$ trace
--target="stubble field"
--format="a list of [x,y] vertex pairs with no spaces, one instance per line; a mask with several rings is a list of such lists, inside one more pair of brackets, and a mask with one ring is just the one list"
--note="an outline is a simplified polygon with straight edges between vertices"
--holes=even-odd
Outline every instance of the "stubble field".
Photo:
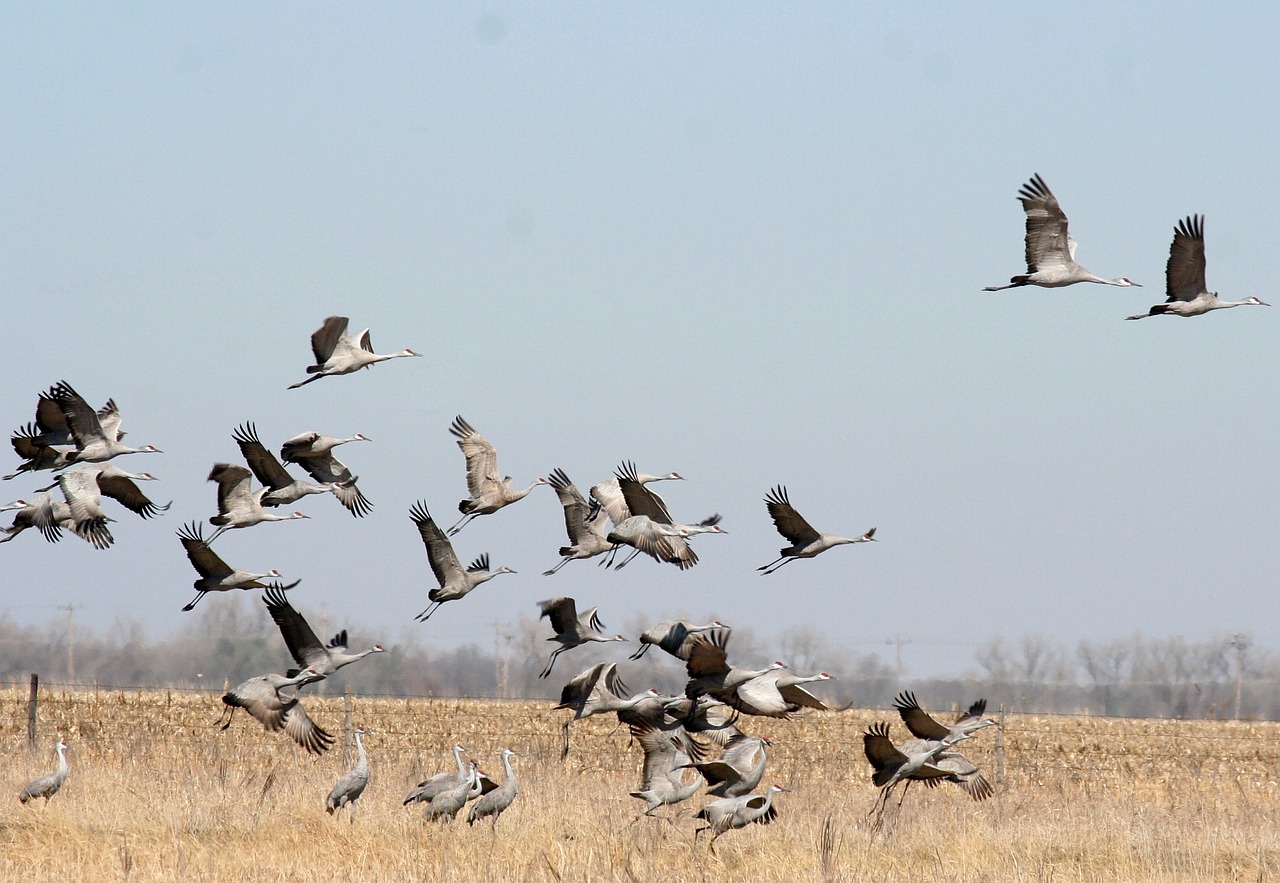
[[[626,794],[638,786],[640,753],[610,715],[575,723],[568,761],[559,760],[560,724],[567,715],[542,702],[352,698],[351,721],[367,726],[372,781],[351,821],[326,815],[323,800],[344,767],[341,744],[317,759],[240,714],[225,733],[215,727],[221,693],[61,691],[41,693],[38,751],[26,749],[26,690],[0,692],[0,741],[5,759],[0,807],[0,880],[279,880],[283,881],[586,880],[1268,880],[1280,869],[1280,724],[1135,720],[1007,715],[1001,734],[986,729],[963,748],[994,783],[1003,769],[996,798],[973,804],[957,788],[913,789],[877,832],[865,818],[876,797],[862,753],[861,734],[873,720],[892,720],[895,740],[906,733],[889,711],[857,710],[817,714],[791,721],[748,719],[743,728],[774,739],[766,781],[784,785],[776,823],[726,833],[710,854],[704,835],[695,845],[693,813],[707,800],[701,795],[654,818],[637,819],[642,803]],[[496,779],[502,776],[496,754],[506,744],[516,749],[520,796],[496,827],[426,823],[419,809],[401,806],[404,790],[431,773],[452,768],[449,746],[464,743]],[[52,742],[59,735],[71,744],[71,777],[49,806],[22,807],[16,794],[28,780],[53,768]],[[305,702],[319,724],[341,734],[344,718],[343,697],[312,697]]]

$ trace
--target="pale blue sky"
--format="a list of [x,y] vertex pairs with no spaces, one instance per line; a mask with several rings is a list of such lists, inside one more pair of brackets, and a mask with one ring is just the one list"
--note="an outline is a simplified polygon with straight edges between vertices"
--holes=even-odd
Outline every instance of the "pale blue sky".
[[[1278,10],[1150,3],[1076,10],[1016,3],[912,8],[905,4],[385,4],[358,10],[344,4],[6,4],[0,8],[0,286],[11,309],[0,431],[30,421],[37,393],[64,378],[94,403],[116,398],[133,441],[167,452],[116,461],[164,478],[150,489],[174,508],[150,523],[120,509],[111,551],[25,534],[5,546],[0,608],[21,622],[45,622],[74,602],[96,623],[138,618],[157,634],[177,626],[194,577],[173,532],[215,512],[209,466],[238,456],[230,431],[250,419],[270,446],[306,429],[375,439],[344,451],[375,511],[356,521],[328,500],[307,500],[311,521],[231,532],[216,547],[233,564],[302,578],[294,604],[383,629],[389,641],[411,626],[437,642],[490,641],[490,621],[535,615],[536,600],[569,593],[617,626],[634,614],[715,616],[765,632],[811,623],[853,650],[893,656],[884,639],[902,635],[910,674],[960,673],[986,638],[1036,632],[1069,642],[1134,633],[1202,638],[1242,630],[1280,649],[1280,611],[1270,602],[1280,561],[1275,434],[1277,310],[1235,310],[1193,319],[1121,320],[1163,299],[1163,267],[1176,220],[1205,213],[1210,286],[1227,298],[1280,299],[1264,274],[1276,194]],[[564,538],[560,510],[549,488],[464,530],[457,548],[519,569],[413,627],[432,579],[407,510],[418,498],[449,523],[465,490],[461,456],[446,428],[460,412],[498,447],[502,468],[522,483],[560,466],[585,490],[625,459],[690,478],[662,488],[678,519],[722,512],[729,535],[696,541],[702,564],[686,573],[645,561],[613,574],[579,561],[544,579]],[[1019,185],[1039,171],[1069,213],[1081,263],[1102,276],[1127,275],[1147,287],[981,292],[1023,269]],[[410,346],[427,355],[286,392],[310,361],[308,335],[332,313],[348,315],[384,352]],[[778,482],[818,529],[854,535],[876,524],[881,543],[836,550],[763,579],[754,572],[781,547],[761,499]],[[37,482],[11,480],[4,500],[29,494]]]

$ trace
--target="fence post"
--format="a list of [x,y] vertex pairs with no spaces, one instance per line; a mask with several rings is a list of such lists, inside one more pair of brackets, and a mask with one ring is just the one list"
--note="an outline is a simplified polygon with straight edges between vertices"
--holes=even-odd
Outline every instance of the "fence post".
[[1003,702],[999,709],[999,724],[997,728],[995,749],[996,757],[996,791],[1002,790],[1005,770],[1004,765],[1005,757],[1004,742],[1005,708]]
[[344,768],[348,768],[352,765],[351,752],[351,746],[353,729],[351,711],[351,689],[349,685],[344,687],[344,710],[343,733],[343,762]]
[[27,725],[28,747],[32,749],[36,747],[37,732],[36,728],[38,700],[38,687],[39,679],[37,673],[31,673],[27,717]]

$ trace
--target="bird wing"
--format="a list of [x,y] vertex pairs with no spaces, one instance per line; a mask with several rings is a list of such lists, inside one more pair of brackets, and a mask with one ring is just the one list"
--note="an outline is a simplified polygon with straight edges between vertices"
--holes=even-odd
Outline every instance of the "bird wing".
[[78,524],[104,517],[100,504],[100,492],[97,480],[99,471],[95,468],[85,467],[64,472],[58,477],[57,482],[62,491],[70,510],[72,519]]
[[342,486],[335,487],[333,493],[342,505],[356,517],[362,517],[371,511],[372,505],[356,486],[357,477],[353,475],[347,466],[331,454],[319,457],[308,457],[296,460],[316,482],[338,484]]
[[327,362],[333,353],[340,337],[347,331],[348,317],[332,316],[325,319],[322,325],[311,336],[311,344],[316,365],[322,365]]
[[35,418],[35,422],[39,435],[58,436],[67,441],[71,438],[67,420],[57,401],[48,394],[41,393],[38,398]]
[[557,635],[577,631],[579,626],[579,619],[576,609],[576,603],[573,598],[563,597],[558,597],[539,602],[540,617],[547,617]]
[[785,486],[777,485],[765,498],[767,509],[779,533],[793,545],[806,544],[817,540],[821,534],[809,524],[790,504]]
[[193,566],[202,577],[215,577],[220,578],[230,574],[232,570],[206,543],[199,523],[193,522],[178,530],[177,534],[187,555]]
[[922,709],[913,693],[909,691],[902,691],[895,699],[894,705],[907,729],[917,738],[936,741],[944,739],[950,735],[952,729],[941,724]]
[[226,512],[251,506],[252,496],[250,489],[252,475],[248,469],[234,464],[220,463],[214,465],[207,479],[218,483],[218,505],[220,512]]
[[126,434],[119,429],[122,423],[122,415],[113,398],[109,399],[103,407],[96,412],[99,424],[105,437],[109,439],[118,441]]
[[763,744],[760,738],[740,734],[729,740],[719,761],[731,768],[739,779],[744,778],[748,770],[754,769],[760,757]]
[[431,517],[424,503],[418,501],[411,510],[411,518],[415,523],[425,547],[429,563],[441,588],[449,581],[463,578],[465,573],[449,540]]
[[640,745],[644,753],[641,790],[648,790],[661,780],[670,780],[677,767],[689,762],[689,758],[679,749],[678,741],[670,734],[652,725],[634,724],[630,728],[631,735]]
[[269,731],[277,731],[284,726],[284,706],[277,690],[265,677],[259,676],[248,680],[235,687],[224,696],[224,702],[243,709],[262,724]]
[[314,667],[329,660],[329,654],[306,620],[291,604],[283,592],[275,589],[268,589],[264,594],[264,601],[273,620],[278,627],[295,662],[303,669]]
[[963,723],[978,722],[985,713],[987,704],[985,698],[980,698],[972,703],[967,710],[958,714],[955,723],[958,725]]
[[311,753],[320,754],[327,750],[334,742],[333,736],[310,719],[305,709],[295,697],[283,713],[283,728],[291,739]]
[[1065,269],[1072,263],[1068,243],[1068,220],[1054,196],[1039,175],[1035,174],[1018,192],[1026,217],[1025,254],[1028,274],[1048,269]]
[[1166,268],[1166,286],[1167,302],[1194,300],[1207,290],[1205,275],[1206,265],[1202,215],[1194,215],[1179,221],[1175,231]]
[[548,481],[554,489],[563,508],[567,535],[570,542],[576,545],[587,533],[587,524],[589,517],[589,507],[587,501],[562,470],[558,468],[549,473]]
[[473,499],[481,496],[489,485],[501,483],[502,476],[498,470],[496,449],[466,421],[459,414],[450,427],[450,432],[456,436],[458,445],[464,454],[466,462],[468,491]]
[[233,433],[233,438],[237,443],[243,456],[252,472],[259,482],[273,489],[279,489],[291,485],[294,480],[271,452],[267,450],[258,437],[254,424],[246,423],[238,427]]
[[729,705],[748,714],[775,717],[787,717],[789,709],[779,692],[777,685],[777,674],[772,674],[753,678],[740,685],[731,693],[721,698]]
[[792,684],[778,687],[778,691],[784,701],[791,706],[798,706],[818,710],[828,710],[828,707],[822,701],[799,685]]
[[605,627],[598,615],[598,607],[592,607],[583,612],[579,621],[581,622],[585,621],[591,629],[601,633]]
[[864,752],[869,763],[873,766],[877,775],[886,770],[895,769],[907,761],[907,757],[894,746],[888,735],[889,727],[887,723],[878,722],[871,725],[864,735]]
[[[952,773],[952,781],[956,782],[971,798],[978,801],[986,799],[994,794],[994,789],[971,761],[960,752],[942,752],[933,759],[932,766]],[[937,779],[929,779],[926,783],[933,784]]]
[[631,516],[621,492],[617,478],[613,477],[592,487],[589,494],[603,509],[613,524],[619,525]]
[[144,518],[149,518],[169,508],[170,504],[157,505],[147,497],[133,480],[125,476],[99,472],[97,479],[97,487],[103,495],[110,497],[137,514]]
[[55,400],[62,411],[72,436],[78,448],[82,449],[94,441],[105,440],[105,436],[96,411],[72,388],[63,380],[51,388],[49,395]]
[[697,677],[728,672],[727,655],[727,643],[732,631],[726,627],[692,635],[686,665],[687,672],[690,677]]
[[281,449],[280,455],[283,460],[290,462],[296,462],[312,456],[312,446],[321,435],[315,431],[309,431],[300,434],[284,442]]
[[658,523],[665,524],[674,524],[665,502],[659,495],[648,489],[639,479],[634,463],[627,461],[620,465],[616,473],[618,484],[628,510],[633,515],[643,515]]
[[[580,708],[591,694],[603,674],[611,667],[616,668],[616,664],[610,663],[599,663],[580,673],[566,683],[561,692],[560,703],[555,708]],[[616,677],[616,672],[608,672],[612,676]]]

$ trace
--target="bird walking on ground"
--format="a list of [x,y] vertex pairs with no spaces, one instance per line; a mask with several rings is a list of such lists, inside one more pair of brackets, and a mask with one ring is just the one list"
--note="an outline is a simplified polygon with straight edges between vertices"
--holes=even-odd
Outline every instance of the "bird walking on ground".
[[1010,278],[1010,284],[983,288],[987,292],[1029,285],[1051,288],[1061,287],[1081,282],[1089,282],[1124,287],[1142,287],[1126,277],[1107,279],[1093,274],[1075,262],[1076,241],[1068,234],[1068,221],[1057,200],[1039,175],[1035,174],[1019,191],[1018,197],[1026,214],[1025,253],[1027,272]]
[[496,449],[459,415],[449,427],[465,457],[469,497],[461,501],[458,507],[463,517],[446,531],[450,537],[455,535],[473,519],[482,515],[489,515],[524,498],[537,486],[549,483],[545,478],[539,477],[523,490],[514,489],[512,476],[503,476],[498,469]]
[[261,581],[268,578],[279,580],[281,573],[274,568],[264,573],[254,573],[232,568],[215,552],[211,549],[203,536],[202,527],[198,522],[191,522],[179,530],[177,534],[189,560],[201,577],[192,584],[198,595],[183,608],[183,612],[192,610],[207,593],[217,591],[264,589],[272,586],[281,592],[299,585],[300,579],[286,585]]
[[510,748],[504,748],[501,753],[501,761],[504,768],[505,778],[500,786],[481,796],[472,806],[467,817],[468,827],[487,817],[492,819],[492,825],[495,830],[499,816],[512,805],[518,793],[518,783],[509,758],[519,755]]
[[338,438],[321,435],[315,431],[307,431],[287,440],[282,446],[280,454],[282,461],[299,464],[314,480],[324,486],[331,486],[334,498],[355,517],[363,517],[371,511],[372,505],[357,486],[358,477],[340,460],[332,452],[337,446],[357,441],[371,441],[368,437],[358,433],[350,437]]
[[19,794],[19,801],[26,806],[33,799],[43,797],[46,805],[51,797],[58,792],[68,777],[69,769],[64,752],[70,747],[60,739],[54,747],[59,761],[57,767],[53,772],[37,778],[26,785]]
[[357,751],[357,761],[354,767],[346,772],[339,778],[326,800],[326,812],[331,815],[345,807],[349,808],[349,819],[353,824],[355,802],[359,799],[369,782],[370,776],[367,754],[362,742],[362,736],[368,732],[363,726],[358,726],[352,731]]
[[308,669],[291,678],[273,673],[251,678],[226,693],[221,699],[227,707],[226,720],[221,726],[224,730],[229,727],[236,708],[242,708],[262,724],[268,732],[276,732],[283,729],[292,740],[309,752],[319,755],[330,748],[334,740],[332,735],[312,721],[299,701],[297,693],[299,687],[325,676],[313,669]]
[[358,341],[347,333],[349,318],[341,316],[329,316],[311,336],[311,343],[315,364],[307,367],[308,378],[287,387],[292,390],[325,377],[349,374],[382,361],[404,357],[418,357],[423,355],[407,348],[390,354],[374,353],[370,338],[370,329],[363,330],[358,337]]
[[273,620],[277,625],[294,660],[300,668],[286,672],[289,677],[296,675],[300,669],[311,669],[327,676],[344,666],[358,661],[371,654],[385,652],[385,648],[379,643],[357,653],[349,653],[347,634],[345,629],[336,634],[327,645],[322,643],[303,616],[293,607],[281,589],[269,587],[264,594],[264,601]]
[[1126,319],[1134,320],[1156,315],[1169,315],[1187,317],[1199,316],[1217,309],[1225,309],[1245,305],[1271,305],[1253,296],[1237,301],[1222,301],[1216,293],[1207,290],[1203,215],[1192,215],[1180,221],[1176,227],[1166,267],[1166,302],[1151,306],[1148,312],[1127,316]]
[[590,642],[627,642],[623,635],[606,636],[601,630],[604,626],[597,614],[598,607],[591,607],[578,615],[574,598],[558,597],[539,602],[540,616],[548,618],[556,634],[546,640],[557,642],[561,645],[553,651],[544,670],[539,674],[539,678],[548,678],[558,654]]
[[836,545],[874,542],[875,526],[859,537],[851,538],[820,533],[809,524],[790,504],[785,486],[779,485],[766,494],[765,500],[768,511],[778,531],[791,545],[780,550],[780,558],[757,569],[767,576],[791,561],[801,558],[812,558]]
[[219,528],[208,540],[209,545],[227,530],[248,528],[265,522],[276,522],[310,518],[299,510],[284,516],[265,511],[260,501],[269,488],[251,489],[252,475],[248,469],[234,464],[216,463],[211,470],[207,480],[216,482],[219,514],[209,518],[209,522]]
[[595,501],[589,503],[561,469],[557,468],[551,472],[548,481],[556,492],[563,508],[567,534],[570,545],[559,548],[561,561],[542,575],[552,575],[572,560],[583,560],[612,551],[616,546],[606,539],[608,516],[603,506]]
[[451,823],[470,798],[479,776],[478,765],[474,759],[469,762],[467,775],[463,782],[453,787],[438,793],[431,799],[423,814],[424,819]]
[[772,801],[774,795],[788,789],[773,783],[763,794],[749,794],[738,797],[724,797],[710,803],[694,816],[706,822],[706,826],[695,830],[695,842],[700,832],[710,830],[712,834],[710,849],[714,853],[714,843],[717,838],[728,831],[745,827],[751,823],[767,824],[774,820],[777,813]]
[[489,555],[485,553],[478,557],[464,570],[448,538],[431,517],[424,502],[418,502],[412,508],[410,513],[425,547],[429,564],[439,585],[428,592],[430,605],[415,618],[424,623],[443,603],[462,598],[479,585],[501,574],[517,572],[505,566],[490,571]]

